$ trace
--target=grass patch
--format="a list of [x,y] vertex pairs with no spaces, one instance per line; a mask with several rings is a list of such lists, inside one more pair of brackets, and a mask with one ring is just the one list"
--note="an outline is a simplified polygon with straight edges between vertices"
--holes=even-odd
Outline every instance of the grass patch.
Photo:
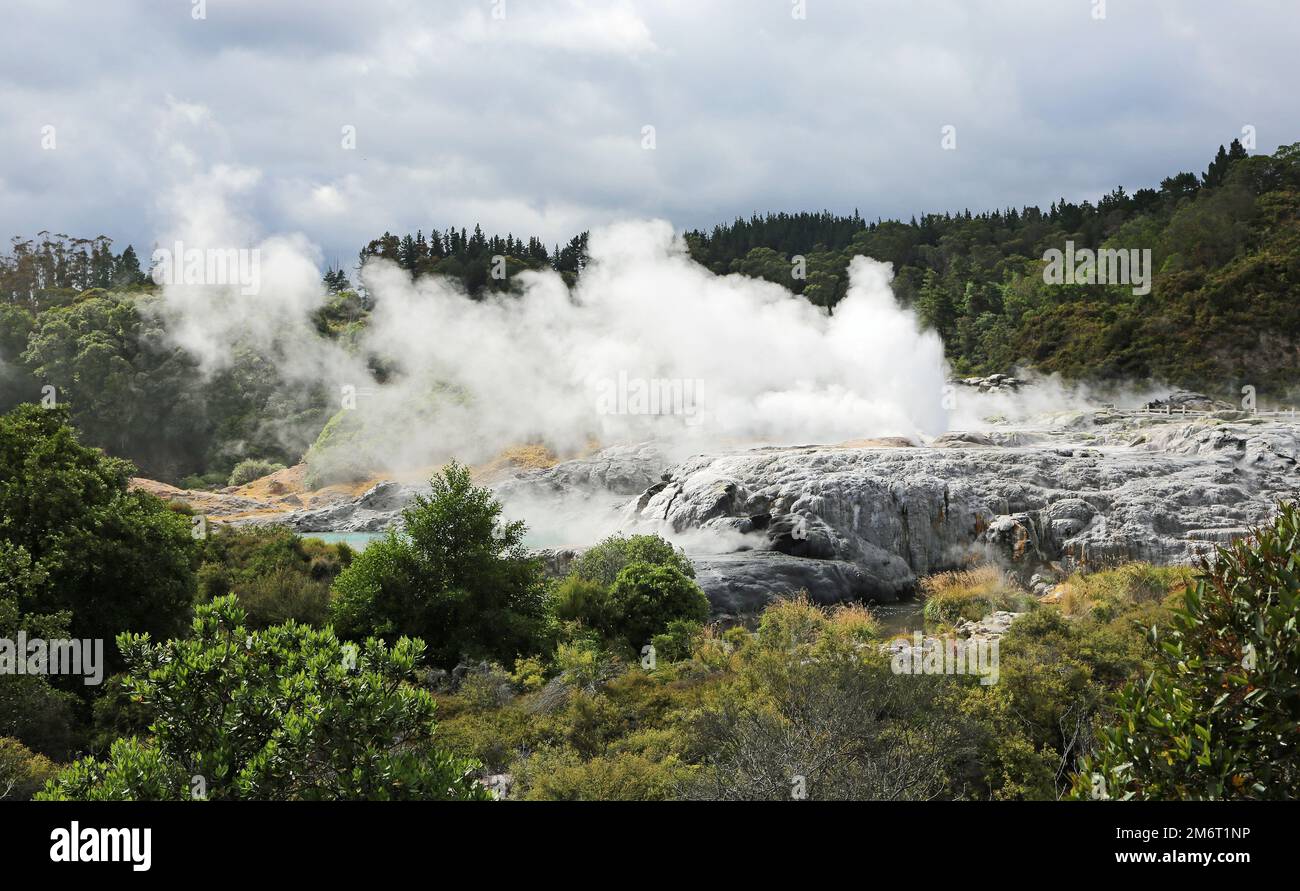
[[1126,607],[1159,604],[1176,595],[1180,595],[1194,582],[1195,570],[1186,566],[1159,566],[1134,562],[1107,570],[1087,574],[1075,573],[1064,582],[1060,602],[1061,611],[1070,616],[1090,615],[1104,622],[1123,611]]
[[997,610],[1024,611],[1031,607],[1032,597],[1004,572],[995,566],[985,565],[969,569],[938,573],[922,579],[920,583],[921,594],[924,601],[923,616],[929,624],[952,625],[961,620],[976,621]]

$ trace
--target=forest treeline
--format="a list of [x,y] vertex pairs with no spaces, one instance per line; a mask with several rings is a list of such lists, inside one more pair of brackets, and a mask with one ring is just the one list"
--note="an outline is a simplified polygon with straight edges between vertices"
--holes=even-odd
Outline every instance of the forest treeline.
[[[1131,193],[1119,187],[1096,202],[1054,201],[1049,207],[929,213],[907,222],[818,213],[772,213],[683,234],[692,257],[718,274],[741,274],[774,281],[831,313],[848,293],[848,262],[859,253],[894,264],[896,297],[942,336],[956,375],[984,374],[1028,368],[1082,381],[1152,380],[1229,396],[1251,383],[1264,403],[1293,403],[1300,349],[1300,144],[1284,146],[1271,155],[1249,155],[1237,141],[1219,150],[1203,173],[1180,172]],[[196,485],[224,483],[237,463],[249,458],[296,464],[334,413],[329,387],[285,387],[274,370],[284,357],[248,346],[234,363],[213,374],[198,374],[196,361],[168,337],[156,287],[132,245],[116,253],[109,237],[82,239],[42,232],[34,239],[16,238],[0,261],[0,410],[40,399],[51,385],[86,440],[133,461],[150,477]],[[360,251],[359,261],[382,256],[414,274],[448,276],[478,300],[494,292],[511,294],[518,271],[551,269],[573,284],[587,263],[587,232],[550,248],[537,236],[489,235],[477,226],[376,237]],[[1151,251],[1153,277],[1148,294],[1125,284],[1047,284],[1044,256],[1072,242],[1077,248]],[[367,323],[372,297],[359,289],[355,270],[331,268],[323,276],[332,294],[312,318],[320,336],[351,344]]]

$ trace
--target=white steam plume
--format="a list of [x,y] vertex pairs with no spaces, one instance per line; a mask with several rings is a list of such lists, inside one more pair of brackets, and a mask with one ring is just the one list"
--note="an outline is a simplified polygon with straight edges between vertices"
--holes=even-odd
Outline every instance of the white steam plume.
[[[739,275],[718,276],[690,259],[684,242],[665,221],[620,223],[591,233],[588,264],[572,290],[554,271],[517,273],[511,291],[472,299],[451,279],[431,275],[416,280],[390,262],[374,259],[362,271],[362,282],[375,308],[352,347],[318,335],[311,315],[330,298],[320,281],[320,252],[301,233],[265,238],[232,206],[260,183],[257,172],[217,164],[204,173],[189,165],[162,203],[173,222],[157,246],[211,252],[256,251],[260,289],[176,281],[164,285],[162,307],[169,335],[210,373],[237,362],[248,349],[274,363],[285,387],[321,386],[334,395],[349,384],[365,394],[357,419],[383,459],[376,472],[422,468],[454,457],[475,464],[519,443],[539,442],[564,455],[601,445],[659,439],[677,451],[757,444],[825,443],[892,435],[915,437],[938,434],[948,427],[943,401],[947,371],[941,341],[894,301],[889,265],[858,256],[851,262],[849,291],[831,315],[779,285]],[[637,406],[634,389],[659,383],[678,395],[678,404]],[[378,365],[390,372],[381,386],[369,369]]]
[[[591,233],[590,261],[573,292],[552,272],[518,274],[519,293],[472,300],[454,283],[436,276],[414,279],[389,262],[371,261],[362,278],[376,305],[363,344],[398,364],[403,376],[384,400],[389,410],[406,411],[433,382],[451,385],[463,398],[442,408],[420,449],[455,452],[475,460],[513,443],[538,439],[564,453],[581,448],[594,438],[604,443],[659,437],[695,447],[728,443],[832,442],[869,436],[935,434],[947,427],[941,404],[946,370],[938,336],[920,331],[913,314],[898,307],[889,288],[890,266],[860,257],[851,263],[849,292],[832,316],[777,285],[737,275],[717,276],[691,260],[668,223],[625,223]],[[675,381],[694,397],[677,415],[666,404],[657,415],[618,412],[623,405],[607,398],[626,382]]]

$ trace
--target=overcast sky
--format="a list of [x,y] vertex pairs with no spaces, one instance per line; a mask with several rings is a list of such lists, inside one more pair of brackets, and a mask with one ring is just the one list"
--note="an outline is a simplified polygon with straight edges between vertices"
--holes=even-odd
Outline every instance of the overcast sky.
[[[1300,23],[1296,0],[1107,0],[1104,19],[1096,19],[1097,0],[807,0],[802,20],[793,0],[399,0],[367,3],[208,0],[198,19],[195,0],[4,0],[0,40],[0,213],[3,233],[105,234],[147,248],[214,190],[257,236],[300,231],[321,247],[323,259],[351,262],[362,243],[383,232],[461,225],[562,241],[584,228],[620,219],[662,216],[681,230],[767,210],[859,210],[868,218],[1094,198],[1113,187],[1153,185],[1175,170],[1203,171],[1216,147],[1253,126],[1262,152],[1300,139],[1300,96],[1295,69]],[[943,127],[955,126],[956,150],[942,147]],[[355,128],[355,150],[343,146],[347,126]],[[654,150],[644,148],[646,125],[654,126]]]

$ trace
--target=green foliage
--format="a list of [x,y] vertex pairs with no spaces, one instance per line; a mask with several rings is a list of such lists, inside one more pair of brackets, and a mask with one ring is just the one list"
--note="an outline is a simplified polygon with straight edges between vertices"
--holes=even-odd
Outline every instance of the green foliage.
[[997,610],[1024,610],[1031,598],[998,568],[991,566],[980,566],[972,569],[938,573],[924,578],[920,586],[924,601],[923,614],[928,623],[952,625],[961,620],[976,621]]
[[[1119,575],[1132,581],[1127,599],[1116,593],[1111,615],[1088,610],[1073,619],[1048,606],[1020,617],[1001,641],[1000,682],[985,687],[974,677],[895,675],[882,651],[879,622],[861,605],[824,610],[802,597],[771,603],[752,631],[738,625],[719,635],[715,628],[680,622],[655,640],[658,666],[648,671],[634,653],[624,662],[589,637],[561,643],[548,670],[537,663],[509,677],[495,670],[443,700],[442,737],[453,751],[482,760],[489,770],[514,775],[511,798],[577,800],[697,797],[790,800],[797,774],[807,798],[906,798],[1057,799],[1069,786],[1069,768],[1092,743],[1092,726],[1107,712],[1111,693],[1144,670],[1144,650],[1136,622],[1162,620],[1167,614],[1151,581],[1164,571],[1131,567],[1104,577],[1097,587],[1120,590]],[[538,677],[527,690],[516,680],[520,676]],[[1176,572],[1167,581],[1177,590]]]
[[1116,698],[1116,722],[1102,731],[1095,754],[1083,761],[1072,792],[1078,797],[1137,799],[1293,799],[1300,795],[1300,763],[1295,752],[1295,735],[1300,716],[1300,509],[1295,503],[1282,505],[1273,525],[1255,531],[1253,537],[1220,549],[1213,561],[1203,564],[1201,578],[1184,593],[1183,604],[1166,627],[1153,626],[1148,634],[1156,664],[1144,680],[1127,685]]
[[607,628],[613,619],[609,616],[608,585],[582,577],[575,572],[572,573],[559,582],[555,589],[554,602],[556,615],[562,620],[584,622],[588,628]]
[[618,751],[585,759],[574,750],[562,747],[541,749],[519,763],[516,776],[519,792],[515,797],[521,800],[572,801],[656,801],[672,799],[680,788],[692,775],[692,771],[675,754],[657,760],[637,752]]
[[692,798],[731,800],[866,800],[924,800],[939,797],[960,797],[951,769],[974,747],[961,716],[942,695],[950,680],[942,677],[893,674],[877,647],[859,645],[860,624],[852,617],[842,625],[802,597],[768,607],[756,632],[730,659],[729,670],[691,721],[689,751],[704,763],[684,792]]
[[680,620],[702,623],[709,617],[708,600],[692,579],[673,566],[634,562],[625,567],[618,575],[609,591],[609,604],[611,623],[607,631],[637,648],[649,643],[654,636],[668,628],[671,621]]
[[691,656],[695,640],[702,630],[701,623],[687,619],[674,619],[669,621],[665,632],[654,636],[651,642],[654,648],[657,659],[663,659],[673,662],[686,660]]
[[1184,566],[1155,566],[1150,563],[1126,563],[1113,569],[1084,574],[1076,573],[1066,580],[1058,590],[1062,591],[1060,604],[1063,612],[1073,616],[1089,614],[1101,621],[1109,621],[1134,605],[1163,603],[1174,594],[1181,594],[1189,585],[1194,584],[1194,569]]
[[511,674],[511,680],[521,692],[526,693],[533,692],[542,688],[546,681],[545,667],[540,659],[535,656],[529,656],[516,659],[514,670]]
[[257,628],[264,628],[290,620],[317,626],[323,625],[328,617],[331,584],[340,572],[352,562],[354,552],[345,544],[329,544],[316,539],[301,537],[282,527],[216,527],[201,543],[198,576],[199,599],[203,601],[234,593],[247,614],[248,625]]
[[708,616],[708,601],[693,580],[695,570],[685,554],[657,535],[637,535],[629,537],[612,536],[582,554],[574,563],[571,573],[555,589],[555,612],[560,619],[572,621],[599,634],[609,644],[627,653],[638,653],[657,635],[663,635],[674,621],[686,623],[662,641],[673,654],[689,654],[687,639]]
[[[70,757],[82,742],[82,723],[79,719],[80,708],[77,695],[69,690],[56,688],[47,677],[36,675],[9,675],[0,676],[0,737],[12,737],[30,749],[60,760]],[[12,630],[0,630],[0,637],[12,638]]]
[[[111,639],[126,629],[165,636],[180,630],[189,616],[195,583],[191,563],[195,548],[187,518],[167,509],[163,502],[147,493],[126,491],[131,465],[79,444],[63,410],[24,405],[0,418],[0,553],[22,565],[15,593],[20,614],[66,614],[71,637]],[[111,647],[105,647],[112,663],[117,658]]]
[[291,622],[260,631],[248,628],[234,598],[225,598],[198,608],[190,637],[156,644],[145,635],[125,635],[118,641],[130,668],[124,685],[150,714],[150,737],[117,739],[104,762],[87,757],[61,772],[38,797],[57,800],[184,800],[189,798],[291,800],[390,799],[482,799],[490,796],[470,775],[475,765],[433,747],[435,702],[430,694],[414,686],[424,644],[404,637],[390,649],[374,639],[355,649],[341,643],[330,630],[314,630]]
[[467,468],[453,462],[432,479],[430,495],[417,497],[403,513],[403,529],[369,545],[336,580],[330,614],[335,627],[343,637],[359,639],[373,634],[388,639],[398,635],[419,636],[427,642],[434,663],[450,666],[462,656],[484,657],[508,664],[518,656],[547,650],[551,621],[541,566],[524,548],[524,523],[502,521],[500,504],[488,489],[474,486]]
[[15,739],[0,737],[0,801],[27,801],[55,774],[56,767],[48,758],[32,752]]
[[603,586],[612,586],[619,574],[630,564],[636,562],[674,568],[689,578],[694,578],[694,569],[689,559],[669,542],[658,535],[643,535],[626,537],[618,535],[611,536],[583,553],[574,562],[571,574]]
[[234,467],[228,479],[228,486],[241,486],[260,478],[285,469],[285,465],[262,459],[246,458]]
[[175,455],[201,453],[206,446],[205,405],[185,395],[197,378],[195,360],[178,347],[169,345],[151,298],[101,292],[83,296],[70,306],[48,309],[37,316],[20,359],[36,381],[54,386],[57,399],[71,405],[71,418],[87,441],[117,455],[129,455],[152,474],[175,477],[182,468]]

